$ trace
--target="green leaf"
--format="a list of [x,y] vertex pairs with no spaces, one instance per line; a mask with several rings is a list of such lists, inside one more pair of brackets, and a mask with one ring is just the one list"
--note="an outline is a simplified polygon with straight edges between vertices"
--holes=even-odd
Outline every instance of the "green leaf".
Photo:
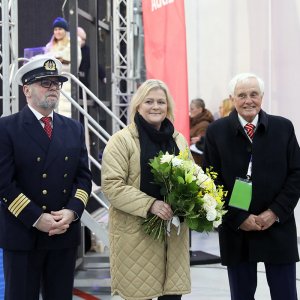
[[[163,169],[166,169],[169,165],[169,164],[170,163],[166,162],[162,164],[159,166]],[[164,170],[164,171],[165,171],[166,170]]]
[[189,204],[188,210],[190,213],[193,209],[195,205],[196,204],[192,202],[190,203]]
[[180,177],[178,176],[183,177],[184,177],[184,173],[180,168],[176,168],[175,172],[174,176],[175,174],[175,177]]
[[167,188],[166,187],[162,187],[160,190],[160,194],[164,196],[168,195]]
[[188,172],[188,174],[186,171],[185,176],[185,180],[187,183],[191,183],[192,181],[193,173],[192,172]]
[[168,166],[165,170],[165,172],[168,172],[169,173],[171,169],[171,166],[169,164]]
[[198,225],[196,229],[194,229],[198,232],[203,232],[205,230],[207,232],[208,232],[212,231],[213,227],[213,221],[209,221],[205,218],[198,218]]
[[199,218],[200,214],[195,214],[197,215],[190,215],[189,218],[194,219],[195,218]]
[[198,226],[198,219],[193,219],[188,217],[187,216],[186,221],[187,226],[193,230],[197,230],[196,229]]
[[149,164],[152,168],[156,169],[160,167],[160,163],[155,159],[150,163]]
[[191,182],[189,185],[189,190],[191,191],[195,191],[193,192],[197,193],[199,192],[199,188],[195,181]]
[[186,185],[181,183],[180,182],[177,188],[178,192],[181,194],[183,194],[184,193],[186,189]]
[[169,194],[168,199],[170,202],[170,203],[174,203],[176,198],[174,194]]
[[185,183],[183,178],[180,176],[179,177],[178,175],[177,180],[179,184],[184,184]]

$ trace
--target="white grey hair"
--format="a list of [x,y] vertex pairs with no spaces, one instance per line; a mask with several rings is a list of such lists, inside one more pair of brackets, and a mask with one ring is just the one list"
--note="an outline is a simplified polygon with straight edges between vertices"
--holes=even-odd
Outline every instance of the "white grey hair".
[[265,93],[264,92],[264,84],[263,80],[256,75],[255,74],[247,73],[243,73],[238,75],[237,75],[230,81],[229,86],[229,93],[233,98],[234,94],[235,88],[238,82],[243,81],[244,83],[248,83],[249,82],[251,78],[253,78],[257,79],[259,86],[261,94]]

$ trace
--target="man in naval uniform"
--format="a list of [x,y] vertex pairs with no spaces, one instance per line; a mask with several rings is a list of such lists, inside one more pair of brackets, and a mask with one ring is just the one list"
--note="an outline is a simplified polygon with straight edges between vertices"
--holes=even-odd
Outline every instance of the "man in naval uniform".
[[52,58],[40,57],[26,64],[17,71],[15,79],[22,87],[28,103],[23,110],[10,116],[0,118],[0,246],[3,250],[3,257],[5,284],[5,300],[38,300],[40,289],[44,300],[72,300],[75,267],[77,248],[80,243],[80,218],[87,203],[91,189],[91,175],[88,165],[88,159],[83,127],[80,123],[55,113],[54,109],[58,106],[60,93],[60,89],[67,78],[61,75],[62,65],[58,60]]

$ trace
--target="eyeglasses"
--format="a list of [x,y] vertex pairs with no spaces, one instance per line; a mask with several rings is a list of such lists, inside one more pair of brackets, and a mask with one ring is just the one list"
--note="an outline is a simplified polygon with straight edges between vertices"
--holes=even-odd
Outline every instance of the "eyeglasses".
[[39,82],[41,82],[41,86],[45,88],[49,88],[53,85],[56,89],[56,90],[60,90],[62,88],[63,82],[57,81],[52,81],[48,79],[44,79]]

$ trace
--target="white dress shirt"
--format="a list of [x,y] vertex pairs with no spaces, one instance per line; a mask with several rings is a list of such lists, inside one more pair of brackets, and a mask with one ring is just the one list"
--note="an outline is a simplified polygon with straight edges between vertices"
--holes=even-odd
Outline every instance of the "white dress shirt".
[[[29,109],[30,109],[39,121],[43,128],[44,128],[45,124],[42,120],[41,122],[41,118],[46,117],[43,115],[39,112],[33,108],[28,104]],[[51,124],[52,130],[53,128],[53,111],[51,111],[51,112],[47,117],[51,117],[50,126]]]

